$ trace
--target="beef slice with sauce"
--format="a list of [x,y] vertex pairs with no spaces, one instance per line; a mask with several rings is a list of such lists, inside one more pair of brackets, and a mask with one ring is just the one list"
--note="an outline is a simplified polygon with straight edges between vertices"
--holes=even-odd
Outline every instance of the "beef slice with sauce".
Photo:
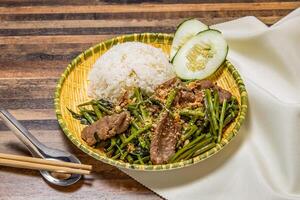
[[231,99],[232,95],[230,92],[218,86],[216,86],[216,90],[218,91],[219,97],[219,102],[222,103],[223,103],[224,99],[226,99],[228,101]]
[[163,113],[159,122],[158,123],[153,135],[150,148],[150,158],[153,164],[163,164],[167,163],[170,158],[175,152],[176,144],[178,140],[180,133],[181,128],[180,124],[176,123],[174,119],[172,118],[168,112],[164,112],[166,113]]
[[128,127],[130,123],[130,114],[127,112],[121,112],[121,113],[108,116],[106,116],[102,118],[90,125],[86,127],[82,130],[81,136],[84,141],[86,141],[89,146],[95,145],[97,141],[97,137],[101,140],[105,140],[110,138],[127,130]]
[[222,103],[225,98],[227,101],[230,100],[230,99],[232,95],[230,92],[224,89],[219,86],[214,84],[212,81],[208,80],[199,80],[194,82],[193,82],[188,85],[188,88],[192,90],[195,94],[200,91],[206,89],[212,89],[218,91],[219,97],[219,102]]
[[178,108],[188,107],[195,108],[199,107],[202,105],[203,95],[202,91],[197,91],[199,90],[193,91],[187,88],[180,88],[174,100],[174,102],[173,104]]
[[193,91],[197,90],[201,90],[213,88],[215,87],[215,85],[212,81],[208,80],[199,80],[192,82],[187,85],[187,87]]
[[159,100],[163,102],[165,102],[166,99],[169,93],[172,88],[176,87],[179,89],[172,105],[176,105],[176,107],[184,107],[189,106],[194,107],[198,107],[201,105],[202,97],[202,93],[200,96],[199,93],[195,93],[184,85],[180,79],[176,77],[169,80],[158,86],[155,91],[155,97]]
[[173,78],[159,85],[155,90],[155,98],[163,102],[165,101],[171,89],[177,85],[181,84],[182,83],[180,79],[176,77],[174,78]]

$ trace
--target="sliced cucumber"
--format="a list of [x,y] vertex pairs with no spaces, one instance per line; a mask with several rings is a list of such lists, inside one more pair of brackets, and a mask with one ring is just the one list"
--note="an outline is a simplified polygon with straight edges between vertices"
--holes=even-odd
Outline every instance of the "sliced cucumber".
[[218,68],[225,60],[227,55],[228,49],[227,43],[220,32],[217,30],[210,29],[199,33],[186,42],[179,50],[173,60],[174,69],[177,75],[178,76],[183,79],[203,79],[209,76],[215,72]]
[[170,55],[170,60],[171,62],[177,52],[183,44],[198,33],[200,32],[208,29],[208,26],[201,22],[196,19],[190,19],[183,22],[178,26],[176,31],[174,37],[171,48]]

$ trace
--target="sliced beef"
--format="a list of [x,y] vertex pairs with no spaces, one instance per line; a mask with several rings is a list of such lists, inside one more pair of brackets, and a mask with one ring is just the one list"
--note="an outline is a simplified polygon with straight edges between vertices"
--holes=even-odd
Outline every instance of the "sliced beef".
[[202,90],[206,89],[210,89],[217,90],[219,95],[219,99],[220,103],[222,103],[224,99],[229,100],[231,98],[232,94],[228,91],[214,84],[212,81],[208,80],[199,80],[194,82],[193,82],[188,85],[188,89],[189,88],[195,93],[196,93]]
[[214,88],[215,86],[215,85],[212,81],[208,80],[198,80],[193,82],[192,82],[188,84],[188,88],[194,91],[195,90],[201,90],[205,89]]
[[166,89],[170,89],[170,87],[172,87],[177,84],[181,82],[181,80],[179,78],[175,77],[159,85],[156,89],[160,89],[164,90]]
[[153,164],[162,164],[167,163],[170,158],[175,152],[176,143],[177,143],[180,133],[180,128],[181,130],[180,124],[175,122],[175,121],[170,115],[168,112],[164,112],[166,113],[163,113],[159,122],[158,123],[153,135],[150,148],[150,158]]
[[226,99],[228,100],[231,98],[232,94],[228,91],[214,84],[212,81],[208,80],[198,80],[191,82],[186,85],[185,85],[177,78],[173,78],[158,86],[155,91],[155,98],[161,101],[161,102],[165,102],[165,101],[170,90],[175,86],[179,89],[173,103],[177,108],[181,108],[185,107],[196,108],[202,106],[203,102],[203,90],[208,89],[217,90],[219,94],[219,100],[221,104],[225,98]]
[[193,92],[191,91],[182,89],[181,91],[180,89],[180,95],[179,104],[184,104],[188,103],[195,102],[196,98]]
[[216,86],[217,92],[218,90],[219,98],[219,102],[222,103],[223,103],[224,99],[226,99],[228,101],[231,99],[232,95],[230,92],[218,86]]
[[97,143],[97,137],[101,140],[105,140],[110,138],[127,130],[128,127],[130,123],[130,114],[127,112],[122,112],[122,113],[110,115],[111,116],[105,116],[89,126],[85,127],[82,131],[81,136],[83,140],[87,142],[87,144],[91,146]]
[[167,95],[168,95],[170,90],[174,87],[180,84],[181,84],[181,80],[179,78],[175,77],[176,78],[173,78],[159,85],[155,90],[155,98],[163,102],[166,100]]
[[202,91],[198,90],[192,91],[187,88],[181,88],[178,93],[174,101],[174,105],[178,108],[188,107],[193,108],[199,107],[202,105],[203,95]]

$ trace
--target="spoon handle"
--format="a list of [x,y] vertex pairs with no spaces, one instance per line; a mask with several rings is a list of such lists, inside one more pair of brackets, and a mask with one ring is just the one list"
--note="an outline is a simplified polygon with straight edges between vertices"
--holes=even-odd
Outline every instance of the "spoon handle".
[[44,158],[45,156],[43,152],[46,147],[35,138],[23,125],[18,122],[16,118],[11,115],[7,110],[1,109],[0,110],[0,117],[10,130],[12,130],[15,134],[26,146],[29,150],[33,156],[38,157]]

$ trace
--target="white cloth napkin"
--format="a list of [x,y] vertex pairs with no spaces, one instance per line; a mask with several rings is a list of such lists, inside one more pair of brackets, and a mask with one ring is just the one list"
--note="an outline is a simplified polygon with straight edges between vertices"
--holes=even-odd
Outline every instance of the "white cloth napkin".
[[244,79],[249,95],[249,109],[246,121],[236,138],[222,151],[204,162],[186,168],[163,172],[143,172],[127,170],[122,170],[141,183],[166,199],[233,199],[300,199],[300,9],[293,12],[271,27],[265,25],[255,17],[247,17],[213,26],[213,27],[222,31],[230,47],[228,58],[238,69]]

